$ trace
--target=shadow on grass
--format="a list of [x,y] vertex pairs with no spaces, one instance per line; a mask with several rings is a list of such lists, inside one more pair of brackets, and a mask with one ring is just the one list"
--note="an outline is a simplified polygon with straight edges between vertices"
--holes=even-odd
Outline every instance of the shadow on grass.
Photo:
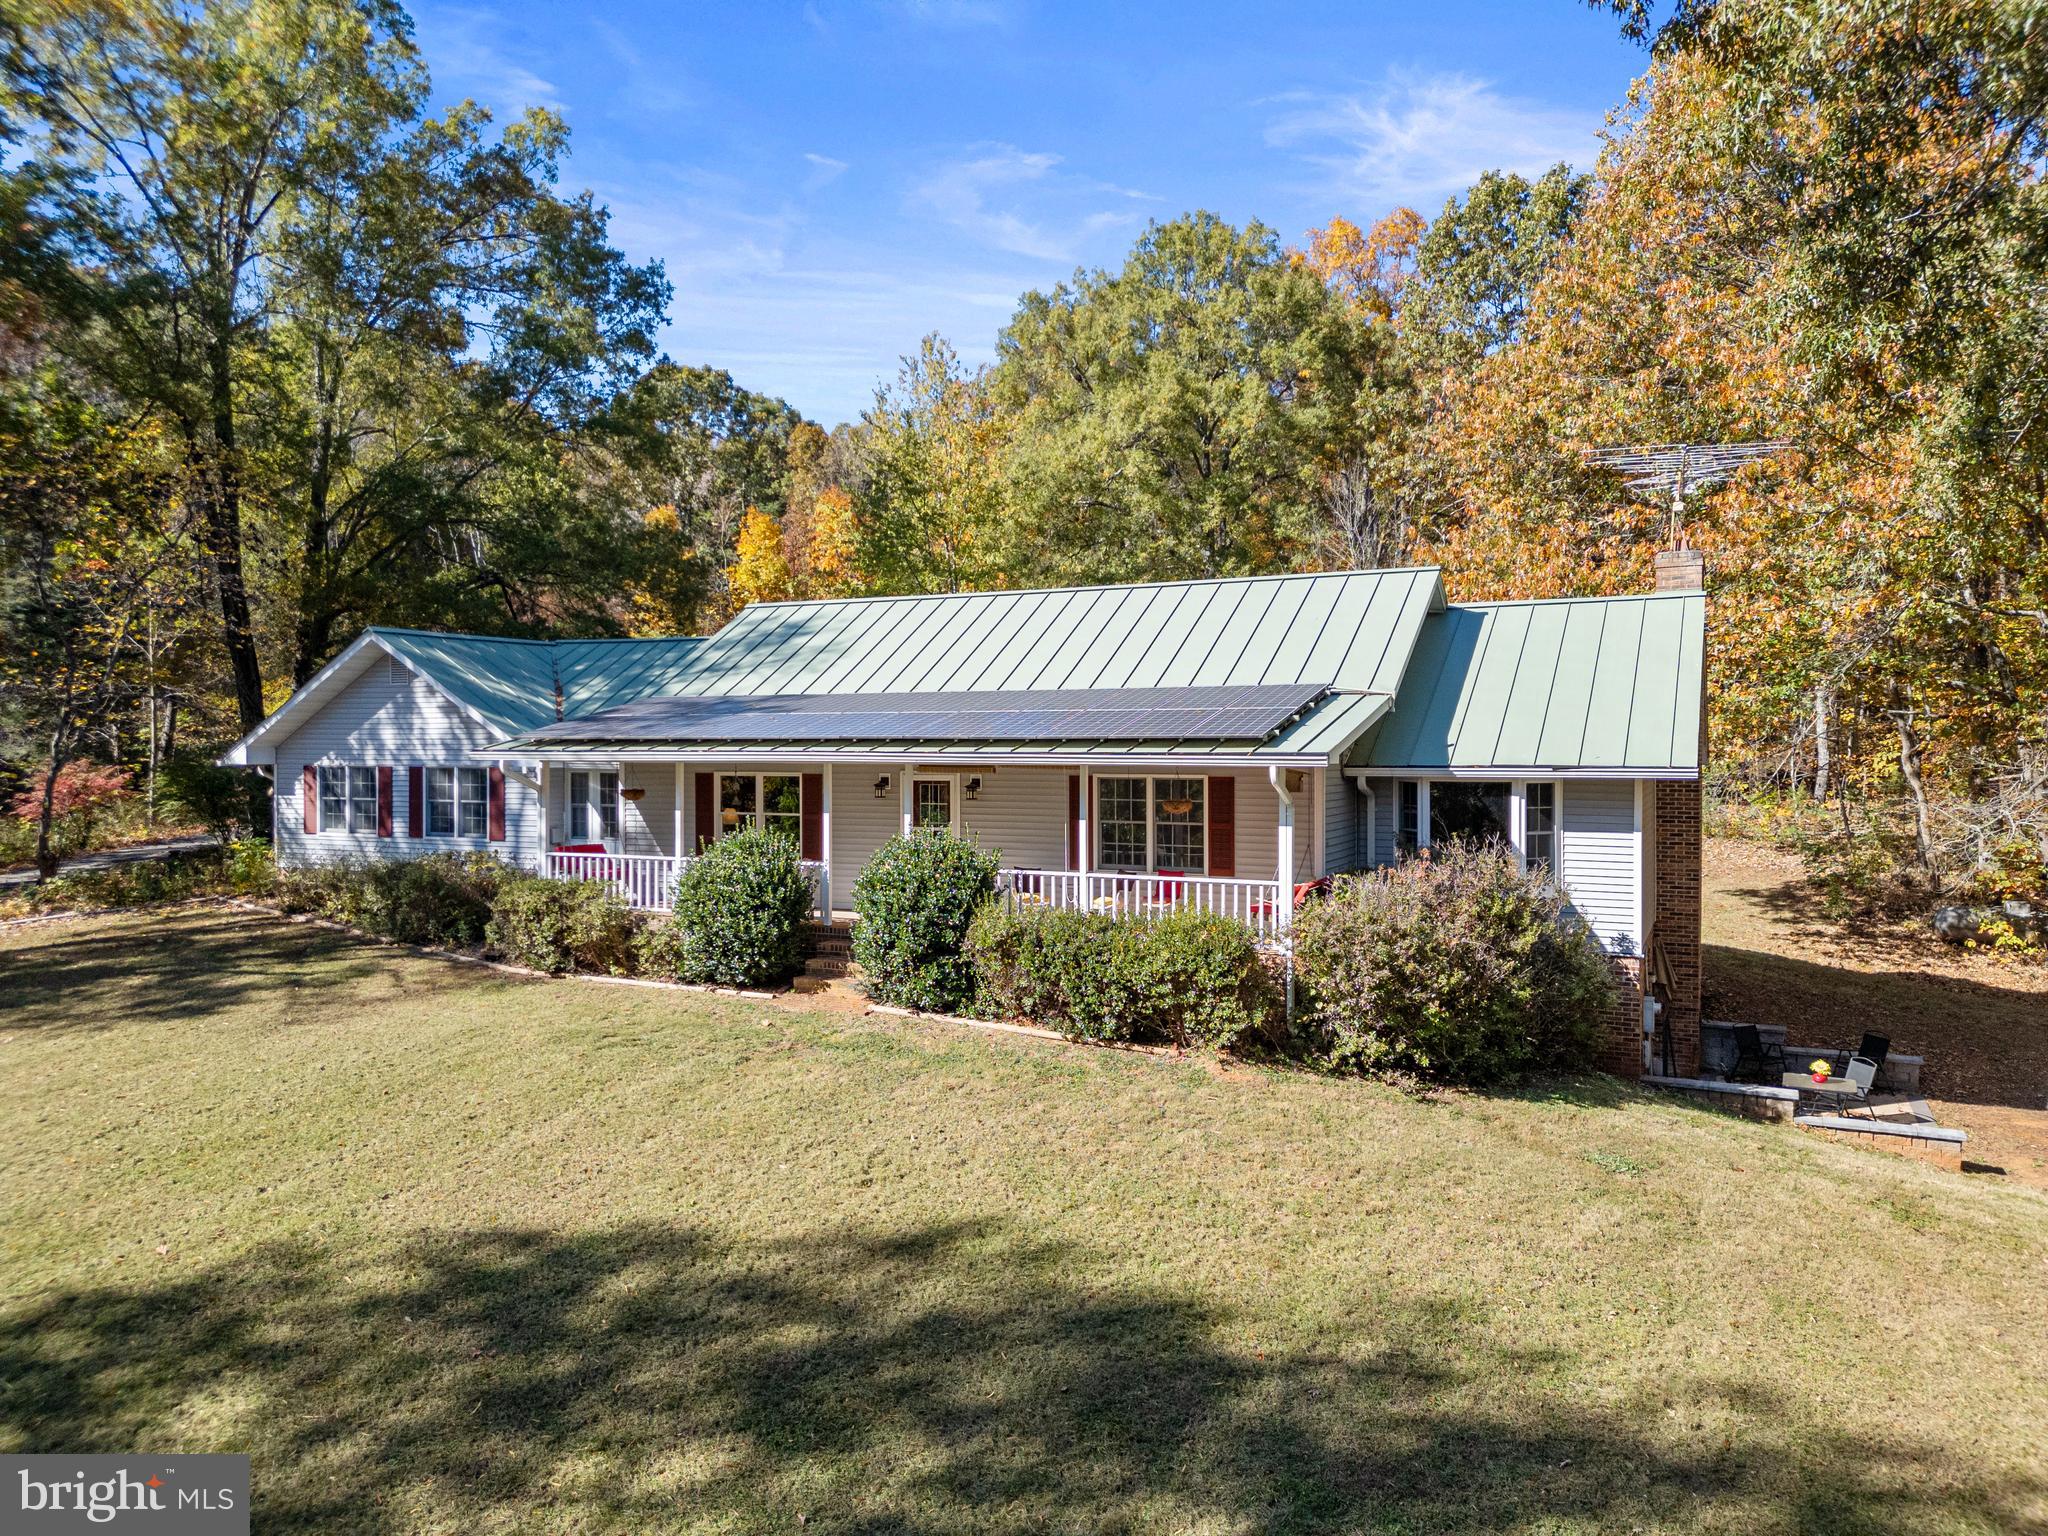
[[[91,1032],[163,1020],[182,1020],[227,1009],[267,993],[277,999],[281,1018],[290,1014],[294,993],[326,991],[393,974],[393,962],[406,953],[328,930],[232,913],[196,914],[190,912],[142,918],[114,927],[45,929],[33,943],[0,950],[0,1030]],[[478,978],[470,968],[450,964],[408,970],[406,986],[433,990],[474,985]]]
[[[1027,1241],[994,1222],[930,1226],[887,1237],[824,1230],[797,1241],[732,1246],[686,1230],[637,1225],[575,1238],[504,1229],[442,1235],[353,1266],[315,1244],[276,1243],[214,1270],[43,1295],[0,1319],[0,1443],[11,1451],[242,1448],[254,1453],[255,1528],[382,1533],[416,1528],[793,1529],[908,1532],[1172,1529],[1427,1532],[1681,1523],[1812,1532],[2021,1527],[2042,1486],[1975,1472],[1952,1451],[1871,1441],[1778,1388],[1665,1380],[1650,1401],[1602,1401],[1556,1386],[1557,1351],[1519,1352],[1492,1341],[1483,1304],[1446,1302],[1383,1310],[1366,1351],[1265,1353],[1232,1313],[1168,1288],[1099,1286],[1088,1254]],[[1733,1412],[1744,1430],[1686,1436],[1685,1419]]]
[[1795,1045],[1850,1047],[1865,1030],[1886,1034],[1896,1052],[1926,1057],[1922,1089],[1952,1101],[2038,1110],[2048,1093],[2048,992],[1994,986],[1960,976],[1899,971],[1862,971],[1749,949],[1709,944],[1703,949],[1707,1017],[1786,1026]]

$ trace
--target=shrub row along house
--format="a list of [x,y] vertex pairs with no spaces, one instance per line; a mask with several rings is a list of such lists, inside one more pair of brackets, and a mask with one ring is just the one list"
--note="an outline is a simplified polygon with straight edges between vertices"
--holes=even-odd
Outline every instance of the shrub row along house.
[[1639,1074],[1658,1050],[1681,1073],[1697,1064],[1704,597],[1700,556],[1684,549],[1659,556],[1657,591],[1641,596],[1451,605],[1434,567],[1102,587],[753,604],[708,639],[536,641],[376,628],[366,631],[223,759],[273,773],[276,849],[284,866],[487,849],[547,875],[608,880],[636,907],[661,909],[691,852],[744,826],[787,830],[809,863],[821,918],[844,917],[855,874],[889,837],[919,826],[947,826],[1001,851],[1007,898],[1136,915],[1184,906],[1228,915],[1281,944],[1302,890],[1330,874],[1381,866],[1455,836],[1493,836],[1553,870],[1616,964],[1625,1000],[1607,1034],[1606,1065]]

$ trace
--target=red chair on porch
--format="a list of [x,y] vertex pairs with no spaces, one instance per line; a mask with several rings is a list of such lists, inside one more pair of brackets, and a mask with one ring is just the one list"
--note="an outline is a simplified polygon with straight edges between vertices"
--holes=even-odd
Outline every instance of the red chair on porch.
[[[1293,888],[1292,910],[1299,911],[1312,900],[1329,893],[1332,882],[1327,876],[1314,881],[1296,884]],[[1266,901],[1257,901],[1251,904],[1250,911],[1254,919],[1271,919],[1276,915],[1274,902]]]
[[1154,889],[1154,904],[1171,908],[1180,901],[1185,891],[1186,871],[1162,869],[1156,872],[1158,877]]

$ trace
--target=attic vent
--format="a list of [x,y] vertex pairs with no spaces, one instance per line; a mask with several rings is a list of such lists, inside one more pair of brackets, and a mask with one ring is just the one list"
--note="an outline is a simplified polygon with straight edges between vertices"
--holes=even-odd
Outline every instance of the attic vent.
[[409,671],[399,659],[394,656],[386,656],[387,682],[395,688],[404,688],[409,680]]

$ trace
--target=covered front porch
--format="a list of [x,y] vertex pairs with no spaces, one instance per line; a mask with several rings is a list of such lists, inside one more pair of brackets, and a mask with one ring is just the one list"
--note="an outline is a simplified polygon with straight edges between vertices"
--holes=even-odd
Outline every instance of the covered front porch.
[[1000,899],[1135,918],[1181,911],[1212,913],[1245,923],[1263,940],[1278,941],[1287,930],[1295,888],[1328,868],[1325,770],[1165,759],[1099,768],[1088,764],[977,759],[906,761],[734,758],[723,754],[600,760],[566,754],[541,760],[538,782],[545,811],[535,865],[550,878],[602,880],[639,911],[667,911],[679,875],[704,846],[751,825],[785,833],[798,845],[812,882],[816,920],[837,923],[851,919],[853,885],[863,865],[890,838],[918,827],[946,827],[998,852]]

